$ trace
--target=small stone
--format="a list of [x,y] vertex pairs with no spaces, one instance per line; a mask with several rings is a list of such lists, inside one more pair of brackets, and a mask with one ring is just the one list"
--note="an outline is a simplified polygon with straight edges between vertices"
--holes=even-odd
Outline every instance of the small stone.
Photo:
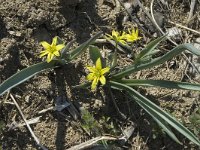
[[195,42],[199,43],[200,45],[200,37],[196,39]]
[[16,34],[14,34],[18,37],[21,37],[22,34],[20,32],[16,32]]
[[168,36],[170,37],[174,37],[178,35],[181,35],[181,30],[176,27],[172,27],[172,28],[167,29]]
[[11,35],[15,35],[15,32],[13,31],[9,31],[10,36]]
[[198,43],[194,43],[194,47],[200,50],[200,44]]
[[25,102],[29,103],[30,101],[30,95],[26,95],[25,98]]

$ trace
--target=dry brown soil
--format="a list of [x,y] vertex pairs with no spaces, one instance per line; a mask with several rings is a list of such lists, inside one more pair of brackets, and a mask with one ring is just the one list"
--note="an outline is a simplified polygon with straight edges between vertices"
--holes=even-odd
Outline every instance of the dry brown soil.
[[[108,142],[109,149],[158,150],[178,150],[199,149],[183,137],[177,134],[183,145],[180,145],[174,142],[160,130],[154,121],[135,103],[129,100],[124,92],[112,91],[121,112],[128,118],[123,120],[114,106],[108,89],[102,89],[98,92],[94,93],[89,90],[78,90],[71,87],[78,84],[85,80],[85,65],[89,62],[87,53],[71,63],[56,70],[50,70],[39,74],[22,84],[16,87],[11,90],[12,95],[14,96],[26,118],[29,119],[41,116],[39,121],[31,126],[35,134],[43,145],[50,150],[64,150],[98,136],[107,134],[119,137],[126,128],[134,125],[135,129],[132,135],[126,143],[122,143]],[[14,0],[0,0],[0,83],[18,71],[31,65],[41,61],[38,55],[42,48],[39,42],[44,40],[50,42],[54,36],[58,36],[67,42],[75,39],[77,43],[75,45],[81,44],[98,31],[103,31],[109,34],[112,29],[120,30],[137,26],[137,24],[128,20],[122,21],[126,13],[123,9],[119,10],[116,6],[115,0]],[[39,148],[25,126],[12,128],[11,123],[24,123],[17,109],[9,96],[7,97],[5,93],[0,99],[0,119],[4,124],[3,130],[0,134],[0,146],[6,150],[34,150]],[[155,88],[140,88],[139,91],[176,117],[181,121],[184,120],[189,125],[188,117],[199,107],[199,93],[195,92],[178,90],[171,90]],[[181,54],[172,60],[152,69],[146,70],[133,75],[133,78],[150,79],[160,79],[184,81],[199,83],[199,75],[188,73],[188,64]],[[176,0],[172,1],[168,1],[169,7],[164,6],[161,2],[155,2],[154,9],[164,15],[156,18],[164,18],[163,29],[164,30],[175,26],[166,21],[172,21],[186,26],[187,17],[190,10],[190,2],[187,0]],[[95,130],[88,133],[82,128],[80,119],[75,119],[66,108],[62,113],[54,110],[50,110],[43,113],[39,114],[40,111],[50,108],[55,105],[55,101],[63,96],[72,103],[79,112],[79,107],[84,107],[93,115],[98,124],[98,132]],[[140,28],[140,35],[144,38],[137,42],[133,53],[139,52],[153,37],[148,36],[147,31],[152,35],[156,32],[155,28],[147,18],[145,14],[139,6],[135,6],[133,11],[133,15],[146,31]],[[181,28],[182,36],[174,39],[177,43],[194,42],[200,35]],[[187,26],[199,31],[200,27],[199,12],[200,4],[198,0],[194,11],[195,17]],[[119,53],[119,65],[125,65],[130,64],[132,60],[127,53]],[[169,42],[164,42],[161,46],[160,56],[175,46]],[[142,0],[142,2],[149,11],[151,2]],[[104,47],[100,44],[100,47],[106,50],[114,48],[109,45]],[[103,147],[95,149],[107,149]]]

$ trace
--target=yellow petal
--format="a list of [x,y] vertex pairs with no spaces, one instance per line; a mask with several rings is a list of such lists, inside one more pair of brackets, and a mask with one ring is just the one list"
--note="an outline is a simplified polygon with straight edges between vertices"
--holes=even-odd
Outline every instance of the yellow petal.
[[40,44],[46,49],[50,49],[51,45],[45,41],[40,42]]
[[93,73],[96,72],[96,68],[94,67],[89,67],[88,65],[87,69],[91,72]]
[[56,46],[57,42],[57,36],[53,38],[51,46]]
[[101,70],[101,75],[105,74],[105,73],[109,72],[110,68],[108,67],[104,68]]
[[132,35],[136,35],[134,34],[136,33],[134,27],[132,30]]
[[113,38],[114,37],[118,37],[119,35],[119,33],[117,31],[113,30],[112,33]]
[[136,29],[136,34],[138,37],[138,29]]
[[94,80],[94,73],[89,73],[86,78],[88,78],[86,79],[90,81]]
[[58,51],[54,51],[53,54],[56,56],[60,56],[60,53]]
[[127,35],[126,34],[123,30],[121,37],[123,38]]
[[50,57],[51,59],[51,54],[48,54],[47,59],[48,64],[51,60]]
[[105,85],[106,81],[106,78],[103,76],[101,76],[100,79],[101,84],[104,85]]
[[53,59],[54,55],[50,53],[49,53],[47,57],[47,61],[48,63]]
[[65,47],[65,45],[64,44],[60,44],[56,46],[56,50],[58,51]]
[[40,58],[48,54],[48,52],[46,51],[41,51],[39,56]]
[[114,30],[112,30],[112,36],[116,35],[116,31]]
[[131,33],[129,28],[128,30],[128,34],[127,35]]
[[120,40],[118,41],[124,45],[126,45],[126,42],[124,40]]
[[98,83],[99,78],[98,80],[98,78],[94,78],[93,83],[92,81],[91,89],[94,90],[95,90]]
[[101,70],[102,68],[101,59],[99,57],[96,62],[96,69]]

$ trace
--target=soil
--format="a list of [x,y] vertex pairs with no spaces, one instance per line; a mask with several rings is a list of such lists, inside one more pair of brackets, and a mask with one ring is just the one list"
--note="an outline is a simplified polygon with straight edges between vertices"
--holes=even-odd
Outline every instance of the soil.
[[[166,135],[162,131],[149,115],[135,103],[129,100],[124,92],[112,91],[113,94],[121,113],[127,117],[124,120],[113,104],[112,97],[108,89],[102,88],[97,92],[92,92],[89,90],[76,89],[72,87],[85,81],[85,65],[90,63],[87,52],[73,62],[55,70],[49,70],[39,74],[27,81],[11,90],[11,94],[14,96],[27,120],[38,117],[40,117],[39,121],[31,125],[31,127],[42,145],[51,150],[64,150],[101,135],[110,135],[118,137],[123,136],[123,131],[129,127],[134,127],[134,131],[128,141],[124,143],[108,142],[109,147],[89,148],[87,149],[108,149],[159,150],[163,149],[170,150],[174,149],[181,150],[198,149],[198,148],[176,132],[183,145],[177,144]],[[75,39],[74,47],[82,43],[99,31],[109,33],[114,29],[120,30],[139,26],[140,35],[143,37],[140,41],[136,42],[133,53],[137,53],[152,39],[159,36],[155,28],[140,7],[134,2],[132,14],[136,21],[132,23],[123,8],[119,9],[115,0],[56,0],[52,1],[46,0],[0,0],[0,83],[18,71],[29,66],[42,61],[38,56],[43,47],[38,43],[45,40],[50,43],[53,36],[58,36],[67,43]],[[16,149],[23,150],[34,150],[39,148],[25,125],[17,128],[16,124],[24,123],[16,107],[8,94],[4,94],[0,99],[0,122],[3,126],[0,130],[0,144],[3,150],[12,150]],[[189,120],[189,116],[198,109],[200,97],[198,92],[178,90],[173,90],[157,88],[138,88],[138,90],[157,104],[177,118],[187,126],[192,125]],[[168,1],[168,7],[159,1],[154,3],[154,7],[156,14],[156,19],[164,31],[175,26],[168,21],[170,21],[184,25],[197,31],[200,31],[200,5],[199,0],[196,4],[193,17],[188,24],[187,20],[190,9],[190,2],[185,0],[178,0],[174,1]],[[148,69],[133,75],[132,78],[151,79],[160,79],[182,81],[186,81],[194,83],[200,83],[200,79],[199,74],[189,70],[192,68],[182,55],[179,56],[170,61],[156,67],[152,69]],[[181,32],[181,36],[177,36],[173,40],[179,44],[187,42],[191,43],[196,41],[200,36],[199,34],[180,28]],[[83,121],[80,116],[83,108],[88,111],[94,117],[96,124],[92,129],[86,130],[83,126]],[[118,62],[120,66],[130,64],[133,60],[129,57],[130,53],[120,52]],[[70,108],[67,108],[60,112],[52,108],[60,100],[66,100],[71,103]],[[167,40],[160,45],[160,56],[175,46]],[[147,10],[150,11],[150,1],[141,1]],[[103,48],[107,52],[114,47],[107,45]],[[41,110],[50,109],[42,113]],[[187,55],[192,58],[192,54]],[[195,130],[192,126],[191,130]],[[128,2],[124,0],[123,3]]]

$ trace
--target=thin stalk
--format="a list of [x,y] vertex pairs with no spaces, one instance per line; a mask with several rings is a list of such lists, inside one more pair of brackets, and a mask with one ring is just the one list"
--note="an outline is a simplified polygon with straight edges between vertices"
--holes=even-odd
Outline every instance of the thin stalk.
[[42,145],[40,143],[38,139],[35,135],[30,126],[22,112],[20,108],[13,95],[10,93],[10,96],[17,108],[19,112],[27,127],[32,136],[36,142],[39,147],[44,150],[49,150],[46,148]]

